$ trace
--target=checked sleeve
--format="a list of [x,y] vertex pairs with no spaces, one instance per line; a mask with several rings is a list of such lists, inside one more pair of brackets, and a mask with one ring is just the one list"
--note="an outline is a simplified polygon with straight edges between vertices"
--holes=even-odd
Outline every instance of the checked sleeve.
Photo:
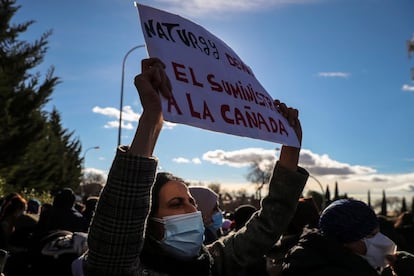
[[150,193],[156,172],[157,164],[157,159],[134,156],[127,153],[127,148],[123,147],[118,149],[109,174],[107,182],[101,193],[95,214],[89,230],[88,239],[88,245],[89,249],[87,253],[84,257],[84,264],[83,269],[85,275],[136,275],[140,264],[139,257],[143,246],[145,227],[145,222],[149,213],[150,197]]

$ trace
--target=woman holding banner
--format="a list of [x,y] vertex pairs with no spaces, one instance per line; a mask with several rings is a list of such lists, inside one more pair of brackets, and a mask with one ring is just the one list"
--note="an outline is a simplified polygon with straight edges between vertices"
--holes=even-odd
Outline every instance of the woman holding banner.
[[[139,94],[143,110],[136,133],[131,145],[119,147],[112,165],[106,185],[103,190],[89,231],[88,242],[89,250],[83,258],[83,270],[86,275],[235,275],[245,267],[257,262],[275,243],[286,228],[295,211],[298,200],[308,176],[307,172],[298,166],[300,148],[283,146],[269,185],[269,194],[263,200],[260,212],[256,212],[247,225],[234,234],[207,246],[203,246],[203,220],[195,202],[183,180],[168,173],[156,173],[157,159],[152,155],[163,124],[161,97],[170,98],[172,94],[170,82],[164,70],[165,66],[157,57],[142,60],[142,73],[135,77],[135,84]],[[302,133],[297,111],[278,101],[274,101],[280,111],[287,119],[301,141]]]

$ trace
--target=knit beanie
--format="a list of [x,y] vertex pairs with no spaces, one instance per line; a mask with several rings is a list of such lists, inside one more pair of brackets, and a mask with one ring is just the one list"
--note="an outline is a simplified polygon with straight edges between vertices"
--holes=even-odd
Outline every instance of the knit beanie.
[[361,201],[350,199],[342,199],[335,201],[326,208],[321,214],[319,222],[319,226],[323,235],[332,237],[340,242],[345,243],[360,240],[368,235],[379,225],[377,217],[373,210],[367,205]]
[[191,194],[194,198],[197,204],[197,206],[198,210],[202,212],[203,217],[209,216],[217,203],[218,197],[217,193],[216,193],[211,189],[207,187],[199,186],[190,186],[189,189]]

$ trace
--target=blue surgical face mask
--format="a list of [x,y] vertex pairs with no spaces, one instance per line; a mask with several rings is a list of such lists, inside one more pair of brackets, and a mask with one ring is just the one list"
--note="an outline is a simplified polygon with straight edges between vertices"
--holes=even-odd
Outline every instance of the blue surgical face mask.
[[203,243],[204,235],[204,227],[201,212],[197,210],[197,212],[163,217],[162,219],[156,218],[150,218],[153,220],[163,224],[164,226],[164,236],[160,243],[163,248],[168,252],[180,258],[186,259],[198,256],[200,250]]
[[215,213],[212,216],[212,226],[216,232],[222,225],[223,221],[223,215],[221,211],[219,211]]

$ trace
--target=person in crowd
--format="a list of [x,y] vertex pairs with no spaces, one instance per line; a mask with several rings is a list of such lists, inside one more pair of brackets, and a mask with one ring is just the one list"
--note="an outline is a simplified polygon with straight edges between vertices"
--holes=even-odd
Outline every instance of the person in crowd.
[[80,214],[84,214],[83,213],[86,207],[84,203],[77,201],[74,204],[74,209],[80,213]]
[[319,227],[319,210],[318,206],[315,202],[313,197],[303,197],[299,199],[297,208],[293,217],[288,226],[287,230],[283,234],[278,241],[266,255],[266,270],[268,275],[275,276],[281,275],[282,269],[282,262],[285,255],[291,247],[297,243],[302,233],[305,228],[315,228]]
[[282,235],[280,238],[267,254],[265,256],[265,262],[266,272],[268,276],[282,276],[282,265],[284,258],[286,254],[298,241],[296,235]]
[[75,208],[76,198],[72,189],[68,188],[63,188],[55,194],[51,205],[47,204],[42,205],[39,221],[34,236],[30,253],[30,271],[35,275],[39,275],[50,276],[54,275],[71,276],[72,272],[71,265],[74,260],[80,256],[80,252],[83,254],[86,241],[88,225],[86,220],[80,212]]
[[26,213],[29,214],[31,214],[35,216],[38,216],[40,212],[41,203],[38,199],[34,198],[31,198],[28,200]]
[[97,203],[99,199],[99,197],[97,196],[90,196],[86,199],[85,204],[85,208],[82,214],[86,221],[87,221],[87,225],[90,225],[90,223],[94,214]]
[[0,214],[0,248],[5,250],[12,251],[16,251],[17,249],[12,247],[11,242],[10,244],[12,234],[15,232],[15,228],[16,222],[20,216],[24,213],[27,207],[27,201],[19,193],[13,193],[6,197],[3,203]]
[[234,224],[233,226],[235,231],[239,230],[246,225],[247,222],[257,210],[253,205],[247,204],[243,204],[236,208],[233,216]]
[[412,212],[405,211],[407,212],[402,212],[397,218],[395,221],[394,225],[393,225],[396,232],[401,236],[405,243],[401,246],[399,246],[399,249],[406,251],[412,254],[414,254],[414,217]]
[[201,213],[203,220],[205,230],[204,235],[204,244],[209,244],[215,241],[222,236],[221,228],[223,221],[223,216],[222,211],[219,207],[218,200],[219,196],[211,189],[207,187],[197,186],[190,186],[189,189],[191,196],[196,200],[197,208]]
[[319,221],[320,217],[319,210],[318,206],[313,197],[303,197],[299,199],[297,208],[293,218],[289,223],[289,225],[285,235],[295,235],[299,237],[302,233],[304,227],[315,228],[319,227]]
[[5,197],[1,198],[1,202],[0,211],[1,213],[1,209],[3,209],[5,205],[9,203],[10,199],[11,199],[16,196],[22,196],[18,193],[16,192],[12,192],[8,194]]
[[45,213],[46,213],[52,209],[53,207],[54,206],[50,203],[46,202],[42,204],[41,203],[40,212],[39,216],[40,216]]
[[[363,202],[355,199],[341,199],[333,202],[322,212],[319,221],[319,228],[305,228],[300,240],[287,253],[282,261],[282,275],[319,275],[362,275],[366,276],[373,275],[391,275],[389,264],[393,265],[410,262],[409,258],[402,260],[396,253],[396,245],[392,240],[380,232],[377,216],[371,208]],[[398,276],[410,275],[400,270]],[[390,261],[396,257],[398,261]]]
[[16,234],[16,226],[19,218],[23,215],[26,210],[27,206],[27,202],[25,198],[18,193],[10,193],[5,199],[2,206],[0,214],[0,248],[8,252],[8,256],[5,263],[4,268],[4,273],[11,276],[18,275],[14,273],[18,267],[23,265],[20,261],[22,260],[21,256],[25,253],[26,249],[26,244],[22,243],[22,241],[16,239],[13,237],[21,235],[18,233]]
[[[250,204],[242,204],[235,209],[233,216],[234,223],[233,228],[230,234],[234,234],[235,233],[244,227],[254,214],[257,210],[257,208]],[[255,262],[248,265],[243,268],[243,271],[238,272],[237,276],[248,276],[252,275],[257,276],[267,275],[265,268],[266,261],[264,255]]]
[[40,238],[48,234],[52,231],[63,230],[74,232],[88,232],[88,226],[87,222],[83,217],[81,213],[74,208],[75,200],[76,200],[75,195],[72,189],[68,188],[64,188],[57,193],[54,197],[52,207],[41,215],[39,219],[37,233]]
[[403,236],[398,232],[394,226],[394,218],[378,214],[377,217],[379,225],[380,231],[383,234],[392,240],[396,245],[398,249],[398,250],[402,250],[406,251],[407,247],[407,243]]
[[[85,275],[235,275],[245,266],[257,261],[275,243],[286,228],[295,211],[298,200],[308,176],[307,172],[298,166],[300,148],[286,146],[282,147],[279,161],[275,166],[269,185],[269,193],[262,201],[261,210],[254,215],[243,229],[209,245],[203,246],[204,225],[201,214],[185,183],[171,174],[166,173],[156,174],[157,159],[152,155],[163,124],[163,117],[161,105],[161,96],[171,100],[171,86],[164,70],[165,66],[157,57],[142,60],[142,73],[135,77],[135,82],[143,108],[136,133],[130,146],[119,146],[108,177],[107,182],[101,194],[88,234],[88,251],[83,257],[83,271]],[[302,141],[302,131],[298,117],[298,111],[276,100],[274,104],[296,132],[298,139]]]
[[225,219],[224,219],[221,227],[222,229],[222,235],[225,236],[231,231],[231,229],[233,221],[227,218]]
[[39,200],[35,199],[29,199],[27,202],[27,209],[22,215],[17,218],[15,225],[15,230],[11,237],[11,242],[12,244],[21,248],[27,251],[31,244],[34,234],[36,230],[39,218],[39,212],[41,204]]

